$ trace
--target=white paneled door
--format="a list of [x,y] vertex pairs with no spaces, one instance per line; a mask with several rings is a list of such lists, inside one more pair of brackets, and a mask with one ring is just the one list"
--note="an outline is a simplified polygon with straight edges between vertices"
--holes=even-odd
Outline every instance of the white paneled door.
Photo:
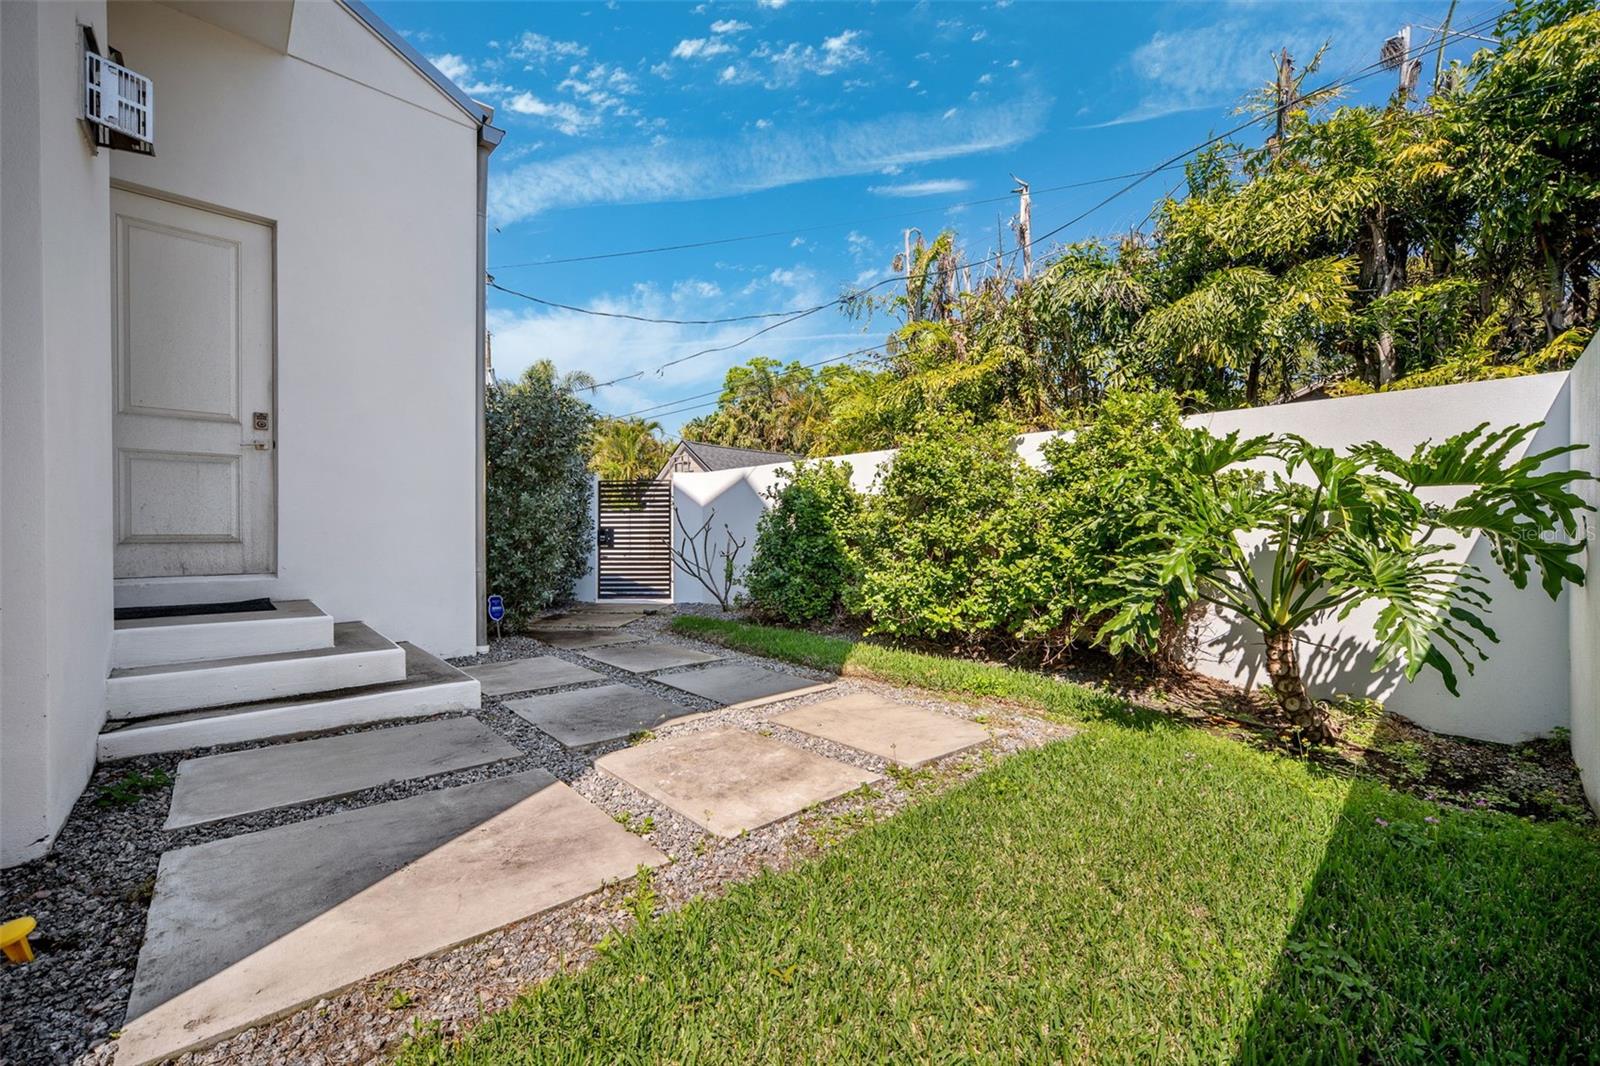
[[122,190],[112,190],[115,418],[116,577],[124,578],[271,573],[275,567],[275,513],[273,369],[273,234],[268,226]]

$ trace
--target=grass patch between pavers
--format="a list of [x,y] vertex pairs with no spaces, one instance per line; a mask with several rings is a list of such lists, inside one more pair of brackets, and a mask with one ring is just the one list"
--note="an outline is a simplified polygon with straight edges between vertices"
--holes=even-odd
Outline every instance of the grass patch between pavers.
[[1016,700],[1086,723],[1075,738],[1008,759],[976,778],[844,839],[818,861],[753,881],[615,936],[594,965],[543,984],[453,1044],[425,1038],[400,1056],[405,1063],[618,1062],[1278,1062],[1591,1061],[1600,1038],[1600,839],[1592,828],[1441,808],[1367,780],[1342,777],[1154,716],[1113,713],[1102,695],[1023,672],[804,634],[698,619],[679,629],[765,655],[944,692]]

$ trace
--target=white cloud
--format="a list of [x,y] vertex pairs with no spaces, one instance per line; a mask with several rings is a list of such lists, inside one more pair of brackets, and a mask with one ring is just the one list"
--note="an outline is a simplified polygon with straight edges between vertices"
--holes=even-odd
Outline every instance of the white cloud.
[[442,73],[452,81],[460,85],[471,75],[471,65],[461,56],[449,53],[428,57],[429,61]]
[[958,113],[958,108],[951,107],[942,114],[942,119],[947,120],[954,119]]
[[859,41],[863,34],[857,30],[845,30],[838,34],[824,38],[818,46],[790,42],[781,49],[755,53],[769,62],[769,71],[764,81],[768,88],[790,87],[807,74],[826,77],[870,60],[871,54]]
[[983,85],[987,85],[993,82],[993,75],[990,73],[985,73],[978,78],[978,84]]
[[732,19],[718,20],[710,25],[710,29],[713,34],[730,34],[744,32],[751,28],[750,24]]
[[595,115],[585,112],[572,103],[565,101],[546,101],[529,92],[522,92],[504,101],[502,106],[513,113],[546,119],[561,133],[571,136],[576,135],[597,124],[599,120]]
[[979,29],[971,35],[971,41],[975,43],[983,41],[988,35],[987,30],[983,29]]
[[558,90],[568,93],[601,111],[629,117],[636,113],[625,103],[625,98],[640,92],[636,81],[626,70],[604,63],[597,63],[584,70],[580,64],[569,68],[568,76],[557,85]]
[[727,140],[669,141],[647,147],[631,146],[588,150],[525,164],[495,179],[491,192],[491,213],[498,225],[521,221],[551,210],[600,203],[646,203],[708,199],[839,176],[876,173],[889,166],[904,166],[1002,149],[1032,138],[1043,126],[1049,101],[1026,98],[999,106],[974,108],[942,117],[914,112],[807,128],[755,132]]
[[[753,333],[752,323],[732,323],[711,327],[645,323],[518,305],[514,307],[491,307],[488,313],[497,374],[503,380],[515,378],[534,360],[547,357],[562,371],[583,370],[602,382],[644,370],[643,375],[582,396],[607,413],[625,413],[718,386],[728,368],[758,354],[784,359],[814,360],[862,346],[862,336],[839,320],[823,322],[815,315],[765,334],[759,342],[695,358],[656,375],[654,366],[706,348],[734,344]],[[763,273],[749,287],[748,301],[732,305],[717,282],[695,278],[680,282],[667,291],[644,284],[624,293],[603,294],[584,299],[585,306],[598,310],[663,317],[703,317],[783,306],[804,306],[821,302],[833,296],[797,272],[791,277],[781,269],[782,280],[800,286],[793,289]],[[669,432],[701,410],[661,417]]]
[[1324,70],[1338,70],[1363,60],[1362,44],[1389,33],[1388,10],[1370,5],[1321,4],[1285,8],[1285,19],[1268,26],[1251,16],[1232,15],[1209,25],[1187,27],[1180,31],[1158,31],[1131,53],[1127,65],[1144,89],[1134,106],[1099,126],[1137,122],[1181,112],[1225,106],[1240,99],[1246,92],[1269,81],[1273,73],[1270,56],[1283,46],[1304,62],[1326,40],[1334,42],[1324,62]]
[[735,52],[734,46],[716,37],[710,38],[690,38],[680,40],[671,52],[671,57],[679,59],[706,59]]
[[765,9],[776,10],[787,6],[788,0],[757,0],[758,6]]
[[907,84],[906,88],[909,90],[918,88],[921,85],[920,80],[914,79]]
[[569,59],[587,56],[587,48],[578,42],[557,40],[535,32],[525,32],[506,50],[509,57],[532,64],[541,64],[554,59]]
[[973,184],[969,179],[931,179],[921,181],[909,182],[887,185],[870,186],[867,191],[875,195],[891,197],[920,197],[936,195],[946,195],[963,192],[972,188]]
[[772,124],[771,120],[766,118],[757,119],[754,124],[756,128],[764,130],[770,128]]

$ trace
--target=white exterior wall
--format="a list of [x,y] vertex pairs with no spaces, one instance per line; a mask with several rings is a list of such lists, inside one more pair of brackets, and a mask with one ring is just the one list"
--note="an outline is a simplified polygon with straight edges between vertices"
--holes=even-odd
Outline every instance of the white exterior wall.
[[330,2],[301,2],[295,6],[286,55],[159,4],[116,2],[110,7],[110,42],[155,85],[157,156],[114,153],[110,178],[131,188],[270,222],[276,234],[278,564],[275,577],[119,582],[118,603],[204,601],[264,595],[311,598],[338,620],[362,619],[392,638],[412,641],[440,655],[472,654],[476,646],[476,484],[477,125],[360,22]]
[[[1388,708],[1436,731],[1505,742],[1524,740],[1568,724],[1577,705],[1577,660],[1590,658],[1575,643],[1569,652],[1569,605],[1579,602],[1570,589],[1554,602],[1534,583],[1526,590],[1516,590],[1493,562],[1484,542],[1462,545],[1453,557],[1469,559],[1489,577],[1493,608],[1486,620],[1501,639],[1472,675],[1458,668],[1461,698],[1451,697],[1431,670],[1408,685],[1397,670],[1372,674],[1373,650],[1367,637],[1375,610],[1357,610],[1344,624],[1330,618],[1309,630],[1304,662],[1308,683],[1317,694],[1356,693],[1383,700]],[[1342,449],[1372,439],[1406,453],[1426,439],[1437,441],[1486,421],[1494,426],[1545,421],[1529,447],[1537,452],[1569,441],[1567,374],[1555,374],[1215,413],[1186,420],[1220,434],[1239,429],[1244,435],[1295,432],[1318,444]],[[707,473],[674,475],[674,503],[683,524],[696,529],[710,510],[749,543],[740,563],[747,563],[754,546],[755,526],[782,464]],[[1265,683],[1261,649],[1258,637],[1211,621],[1195,667],[1201,672],[1243,685]],[[851,463],[856,488],[866,490],[893,451],[839,457]],[[1042,464],[1041,445],[1054,434],[1035,432],[1019,439],[1019,455],[1034,465]],[[676,597],[679,602],[711,603],[711,597],[679,570]],[[1593,747],[1591,779],[1600,777],[1600,714],[1594,714],[1588,736]],[[1591,352],[1582,378],[1593,393],[1596,360]],[[1589,596],[1590,644],[1600,628]],[[1588,706],[1594,707],[1594,676],[1588,668]],[[1590,396],[1589,434],[1593,437],[1595,399]]]
[[[1569,721],[1567,590],[1554,602],[1532,581],[1528,589],[1517,590],[1493,562],[1486,541],[1477,538],[1443,557],[1471,562],[1486,576],[1493,603],[1484,620],[1498,634],[1499,644],[1481,643],[1490,658],[1469,675],[1457,662],[1459,698],[1451,696],[1431,668],[1408,685],[1397,667],[1376,675],[1370,670],[1374,655],[1368,636],[1378,611],[1371,605],[1357,609],[1345,623],[1330,617],[1306,630],[1301,659],[1308,685],[1315,694],[1352,693],[1383,700],[1387,708],[1435,731],[1511,743],[1546,734]],[[1561,446],[1569,441],[1565,374],[1553,374],[1216,413],[1188,420],[1220,435],[1237,429],[1244,435],[1295,432],[1317,444],[1341,450],[1372,439],[1405,454],[1424,440],[1438,441],[1486,421],[1496,428],[1516,423],[1546,422],[1520,454]],[[1213,621],[1195,666],[1204,673],[1244,685],[1265,684],[1262,648],[1256,635]]]
[[112,606],[111,368],[108,281],[108,157],[93,154],[75,118],[80,109],[79,24],[91,25],[104,41],[106,20],[104,3],[63,2],[44,4],[0,3],[0,357],[0,865],[11,865],[45,852],[94,768],[95,739],[104,717]]
[[[1594,512],[1584,518],[1589,543],[1583,560],[1588,580],[1584,587],[1570,592],[1570,687],[1572,752],[1582,774],[1584,788],[1591,804],[1600,810],[1600,586],[1600,520]],[[1570,374],[1568,385],[1571,442],[1588,445],[1587,450],[1571,453],[1572,466],[1600,474],[1600,336],[1596,336]],[[1600,508],[1600,483],[1586,482],[1576,490],[1590,504]]]

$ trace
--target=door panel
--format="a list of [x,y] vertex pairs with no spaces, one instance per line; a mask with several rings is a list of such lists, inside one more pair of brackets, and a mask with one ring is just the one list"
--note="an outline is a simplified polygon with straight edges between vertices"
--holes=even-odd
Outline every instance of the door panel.
[[272,233],[267,226],[121,190],[112,190],[115,412],[116,576],[120,578],[271,573],[275,565],[275,508],[272,311]]

